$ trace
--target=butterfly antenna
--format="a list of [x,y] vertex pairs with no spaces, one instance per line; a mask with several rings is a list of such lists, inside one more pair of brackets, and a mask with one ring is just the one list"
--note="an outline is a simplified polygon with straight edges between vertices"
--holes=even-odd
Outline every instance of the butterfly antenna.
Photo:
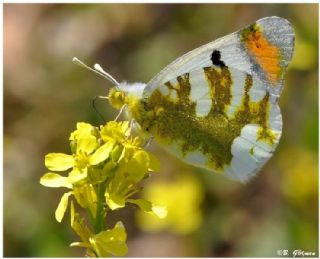
[[104,124],[106,123],[106,121],[102,114],[99,111],[96,106],[96,101],[99,99],[109,99],[108,97],[102,96],[95,96],[93,100],[92,101],[92,106],[93,108],[96,112]]
[[103,70],[101,66],[99,64],[95,64],[94,67],[95,68],[92,68],[88,66],[83,62],[77,58],[75,56],[72,60],[73,63],[87,69],[96,73],[105,78],[117,87],[118,85],[119,87],[119,82],[115,79],[109,74]]

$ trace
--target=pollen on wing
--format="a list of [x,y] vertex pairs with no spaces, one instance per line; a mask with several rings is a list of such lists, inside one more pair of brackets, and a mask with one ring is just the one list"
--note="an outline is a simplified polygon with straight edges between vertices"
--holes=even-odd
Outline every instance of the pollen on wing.
[[279,48],[269,43],[267,39],[264,36],[257,24],[254,24],[248,28],[244,29],[241,33],[241,40],[251,55],[255,58],[257,62],[264,71],[266,73],[267,77],[272,84],[275,85],[279,79],[281,74],[280,57],[280,53]]

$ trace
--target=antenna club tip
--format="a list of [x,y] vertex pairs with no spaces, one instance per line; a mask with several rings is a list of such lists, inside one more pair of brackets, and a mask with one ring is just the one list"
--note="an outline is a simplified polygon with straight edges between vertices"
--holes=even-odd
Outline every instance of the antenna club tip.
[[102,68],[99,64],[95,63],[97,64],[94,64],[94,68],[98,70],[101,70]]
[[73,57],[72,60],[73,63],[83,67],[85,67],[85,65],[82,61],[75,57]]
[[111,82],[117,86],[120,84],[113,78],[113,77],[103,70],[103,69],[99,64],[95,64],[93,69],[89,67],[84,63],[82,61],[75,57],[73,57],[72,60],[73,63],[80,66],[92,71],[104,77]]

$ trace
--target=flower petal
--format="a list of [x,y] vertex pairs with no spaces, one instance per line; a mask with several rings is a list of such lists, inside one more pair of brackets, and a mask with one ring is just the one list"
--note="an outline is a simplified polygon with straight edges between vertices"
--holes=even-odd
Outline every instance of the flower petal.
[[130,126],[129,121],[122,121],[124,122],[120,122],[122,132],[127,136],[129,136],[130,131],[129,126]]
[[149,157],[147,153],[147,152],[141,150],[137,151],[136,151],[132,158],[128,161],[127,166],[130,172],[130,176],[129,176],[132,181],[137,182],[141,180],[145,175],[148,171]]
[[107,142],[111,139],[121,142],[123,140],[130,134],[129,126],[129,122],[127,121],[121,122],[109,121],[105,126],[101,127],[100,132],[100,134],[102,138],[105,142]]
[[165,218],[166,218],[168,211],[167,212],[167,208],[166,206],[154,205],[153,203],[152,209],[153,213],[157,216],[162,219]]
[[114,142],[110,141],[108,142],[97,149],[89,158],[90,164],[92,165],[96,165],[105,160],[109,157],[110,153],[112,150],[114,146]]
[[63,218],[68,205],[68,201],[69,197],[72,193],[73,192],[68,192],[64,194],[63,195],[55,212],[55,217],[58,222],[61,222]]
[[161,206],[153,204],[149,201],[142,199],[128,199],[127,201],[129,202],[137,205],[145,212],[153,214],[158,217],[161,218],[165,218],[167,215],[167,210],[166,206]]
[[77,146],[77,152],[83,151],[85,154],[91,154],[95,149],[98,145],[96,137],[92,135],[85,135],[87,136],[82,136],[78,139]]
[[73,188],[73,193],[75,198],[80,206],[84,208],[89,208],[89,211],[90,209],[92,215],[95,216],[96,215],[97,197],[94,188],[91,184],[84,184],[77,186],[76,184]]
[[112,149],[111,156],[112,161],[116,162],[120,162],[119,161],[123,152],[123,146],[121,145],[117,145]]
[[71,226],[72,228],[81,239],[84,243],[88,243],[89,245],[89,239],[92,234],[90,230],[86,225],[84,219],[80,217],[79,213],[76,213],[75,210],[74,205],[72,199],[71,202],[71,208],[70,212],[71,218]]
[[77,140],[81,137],[83,136],[87,136],[92,134],[94,128],[91,124],[82,122],[78,122],[77,125],[77,130],[73,131],[70,136],[69,140]]
[[39,183],[47,187],[54,187],[52,188],[61,187],[72,188],[72,184],[68,182],[68,177],[64,177],[58,174],[49,172],[42,176]]
[[86,168],[82,170],[81,171],[76,168],[75,168],[69,173],[68,177],[68,181],[73,184],[78,182],[86,178],[87,176],[87,168]]
[[69,155],[61,153],[50,153],[45,156],[45,165],[49,170],[56,171],[64,171],[74,166],[74,160],[72,155]]
[[125,207],[125,198],[112,193],[110,195],[107,191],[105,195],[106,199],[106,202],[107,204],[111,210],[115,210],[120,208]]
[[111,255],[109,254],[116,256],[123,256],[128,253],[128,249],[126,243],[126,232],[124,227],[122,223],[118,222],[113,229],[109,230],[103,231],[94,236],[95,237],[90,238],[90,242],[94,248],[94,249],[99,257],[107,257]]
[[72,242],[70,245],[70,247],[78,247],[91,248],[91,245],[87,243],[83,242]]

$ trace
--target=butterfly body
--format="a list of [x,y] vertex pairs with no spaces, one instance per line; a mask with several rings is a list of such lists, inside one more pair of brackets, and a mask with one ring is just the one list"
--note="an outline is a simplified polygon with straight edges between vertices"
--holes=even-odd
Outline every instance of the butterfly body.
[[[276,17],[267,17],[244,29],[201,47],[186,54],[172,63],[147,84],[135,84],[131,86],[125,83],[120,83],[118,91],[123,92],[123,104],[127,104],[130,116],[136,120],[143,130],[154,136],[157,142],[172,154],[190,164],[223,174],[238,181],[246,181],[255,174],[271,156],[279,141],[282,130],[282,122],[280,110],[277,101],[282,89],[284,73],[292,54],[288,53],[289,46],[292,53],[294,36],[290,25],[286,20]],[[279,45],[279,40],[271,38],[269,30],[275,30],[275,25],[289,32],[285,42],[286,46]]]

